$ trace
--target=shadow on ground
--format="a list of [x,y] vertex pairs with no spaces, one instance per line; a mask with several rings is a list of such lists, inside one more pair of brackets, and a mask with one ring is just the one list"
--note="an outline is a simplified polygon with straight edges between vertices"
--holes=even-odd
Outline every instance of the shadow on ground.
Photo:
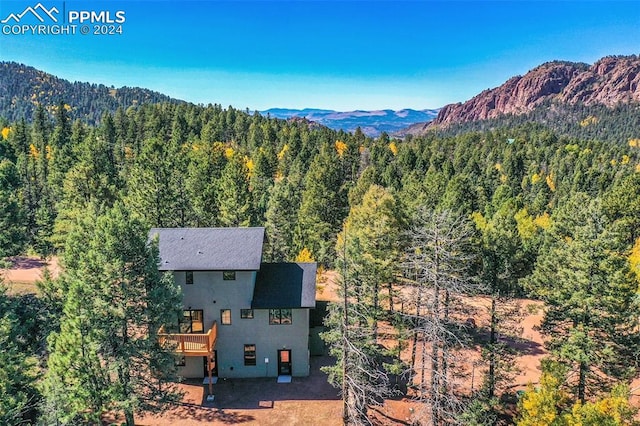
[[275,378],[231,379],[219,379],[214,388],[215,402],[206,402],[206,385],[201,406],[222,409],[272,409],[276,401],[311,400],[339,400],[338,391],[328,383],[326,374],[320,371],[320,367],[331,364],[333,360],[327,356],[310,357],[311,369],[309,377],[294,377],[291,383],[277,383]]
[[14,256],[16,257],[10,257],[8,260],[11,269],[26,269],[43,268],[49,266],[48,262],[44,259],[40,259],[28,257]]

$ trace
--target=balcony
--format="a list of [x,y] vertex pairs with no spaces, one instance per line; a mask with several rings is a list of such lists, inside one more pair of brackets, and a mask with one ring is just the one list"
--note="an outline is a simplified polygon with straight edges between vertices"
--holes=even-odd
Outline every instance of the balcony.
[[212,356],[215,346],[217,338],[217,323],[215,320],[210,328],[205,334],[192,334],[164,333],[162,328],[158,335],[159,341],[162,346],[185,356]]

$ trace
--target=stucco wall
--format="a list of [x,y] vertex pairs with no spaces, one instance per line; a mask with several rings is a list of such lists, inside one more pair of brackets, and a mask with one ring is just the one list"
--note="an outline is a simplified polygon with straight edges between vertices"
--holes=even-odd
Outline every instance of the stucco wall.
[[[218,358],[218,377],[238,378],[247,377],[277,377],[278,358],[278,349],[290,349],[292,361],[292,376],[305,376],[309,374],[309,353],[308,349],[309,317],[309,309],[293,309],[292,314],[292,325],[269,325],[269,310],[254,310],[254,319],[242,319],[240,309],[250,309],[256,272],[246,271],[236,271],[236,281],[224,281],[222,272],[214,271],[199,272],[194,271],[194,284],[185,285],[185,272],[174,272],[176,281],[183,289],[183,305],[185,309],[202,309],[206,331],[214,320],[218,322],[218,340],[216,346]],[[179,374],[188,378],[204,377],[202,357],[187,357],[185,367],[179,368]],[[244,348],[244,344],[256,344],[256,366],[244,366]],[[220,309],[231,309],[232,325],[222,325],[220,315]],[[265,357],[269,362],[265,364]]]

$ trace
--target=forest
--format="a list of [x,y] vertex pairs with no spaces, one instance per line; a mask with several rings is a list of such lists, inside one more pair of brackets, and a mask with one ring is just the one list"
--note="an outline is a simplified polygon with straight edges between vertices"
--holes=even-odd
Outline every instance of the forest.
[[556,134],[569,136],[585,140],[595,139],[615,144],[637,138],[637,129],[640,124],[640,106],[636,103],[629,103],[621,102],[612,108],[599,104],[586,105],[582,103],[571,104],[552,100],[545,100],[530,111],[522,114],[505,114],[494,119],[473,121],[454,124],[447,128],[440,129],[440,133],[449,135],[509,127],[517,127],[529,122],[541,123]]
[[[138,411],[159,409],[177,397],[171,385],[172,357],[161,350],[153,333],[180,311],[180,296],[171,281],[157,272],[157,250],[145,240],[150,227],[199,227],[264,226],[266,230],[265,261],[317,261],[323,270],[337,270],[345,303],[331,305],[324,337],[337,364],[326,369],[331,382],[342,391],[345,424],[370,424],[369,408],[400,392],[410,392],[425,410],[415,413],[415,424],[632,425],[635,409],[628,404],[629,383],[637,374],[640,350],[638,285],[640,281],[640,137],[625,129],[616,140],[560,136],[543,125],[527,122],[456,133],[433,132],[403,140],[330,130],[302,119],[280,120],[217,105],[145,104],[103,113],[96,125],[71,119],[70,106],[62,102],[47,108],[38,104],[31,117],[0,119],[0,260],[24,253],[60,257],[65,272],[57,280],[45,275],[38,296],[0,295],[0,424],[97,424],[105,411],[123,412],[129,425]],[[545,303],[542,331],[548,339],[549,357],[544,361],[539,386],[529,388],[510,409],[502,396],[513,352],[497,337],[509,327],[508,299],[530,297]],[[474,340],[481,346],[487,370],[481,387],[470,394],[455,386],[456,360]],[[479,294],[492,298],[490,329],[480,335],[466,321],[464,300]],[[380,345],[382,324],[392,327],[394,345]],[[401,347],[410,347],[411,359],[399,357]],[[410,390],[398,388],[399,377]]]
[[11,121],[16,121],[24,118],[31,120],[39,102],[51,110],[62,100],[74,107],[68,111],[72,119],[80,119],[84,122],[94,125],[99,122],[102,115],[105,111],[113,112],[119,107],[125,108],[146,103],[179,103],[183,102],[161,93],[137,87],[116,87],[77,81],[71,82],[26,65],[14,62],[0,61],[0,80],[2,84],[0,88],[0,116]]

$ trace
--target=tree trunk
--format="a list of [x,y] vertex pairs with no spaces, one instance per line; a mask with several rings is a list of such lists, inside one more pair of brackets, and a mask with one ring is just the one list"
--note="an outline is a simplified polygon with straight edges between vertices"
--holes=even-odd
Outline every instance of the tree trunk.
[[434,325],[434,331],[435,337],[432,341],[431,384],[431,396],[432,420],[433,426],[439,426],[440,422],[440,382],[439,377],[440,371],[440,361],[441,357],[440,350],[441,341],[440,330],[440,289],[436,280],[434,291],[433,317]]
[[577,394],[578,398],[583,405],[585,403],[586,385],[586,378],[588,370],[588,364],[585,362],[580,362],[579,367],[579,378]]
[[[433,426],[438,426],[442,423],[443,401],[442,402],[443,391],[442,387],[446,380],[445,375],[446,364],[444,359],[445,337],[443,330],[447,322],[448,314],[449,292],[440,282],[441,271],[440,264],[440,250],[439,252],[440,241],[439,234],[435,238],[434,265],[433,269],[434,275],[434,280],[433,284],[434,288],[433,314],[434,328],[434,337],[432,343],[432,367],[431,394],[432,422]],[[441,291],[444,291],[444,300],[440,300],[442,296]]]
[[[448,335],[444,335],[441,340],[442,347],[441,350],[441,375],[444,379],[440,385],[439,392],[443,395],[448,395],[448,389],[449,379],[448,381],[449,354],[448,347],[449,349]],[[448,289],[445,289],[444,311],[443,326],[448,327],[449,321],[450,293]],[[441,398],[440,401],[441,407],[444,412],[444,406],[442,405],[444,402]]]
[[497,322],[496,303],[495,296],[492,296],[491,307],[491,323],[490,327],[489,358],[488,387],[488,397],[491,398],[494,396],[495,390],[495,378],[496,356],[496,350],[495,346],[497,338]]
[[[421,334],[421,371],[420,390],[420,394],[421,398],[424,397],[426,386],[425,380],[426,358],[426,337],[424,329],[420,332]],[[420,321],[423,328],[424,326],[424,321]]]
[[415,375],[415,363],[416,359],[417,347],[418,335],[419,333],[416,329],[420,321],[421,310],[422,296],[422,291],[419,287],[418,291],[416,303],[416,314],[414,324],[412,344],[411,361],[410,370],[412,373],[409,382],[411,384]]
[[376,281],[374,286],[373,303],[373,341],[377,343],[378,329],[378,321],[379,317],[378,313],[379,309],[379,286]]
[[440,391],[439,386],[440,388],[438,373],[439,375],[439,360],[440,356],[439,351],[439,343],[435,341],[432,344],[432,360],[431,383],[431,397],[432,419],[433,426],[439,426],[440,422]]
[[130,409],[126,409],[125,414],[126,425],[129,426],[135,426],[134,414],[132,410]]

